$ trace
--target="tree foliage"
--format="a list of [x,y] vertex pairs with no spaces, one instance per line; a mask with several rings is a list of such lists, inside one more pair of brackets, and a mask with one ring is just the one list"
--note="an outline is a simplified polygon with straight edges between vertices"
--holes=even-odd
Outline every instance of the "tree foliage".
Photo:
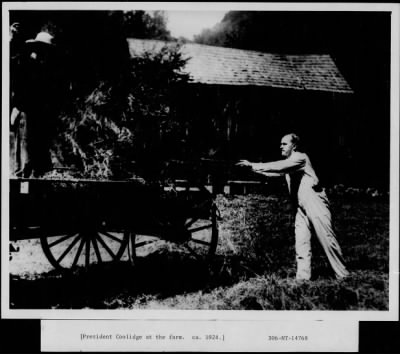
[[70,112],[61,117],[60,133],[57,148],[57,154],[64,164],[77,166],[82,176],[93,178],[125,178],[137,174],[151,178],[156,177],[163,160],[173,156],[177,147],[167,143],[170,137],[179,138],[180,132],[178,102],[179,92],[189,77],[181,71],[185,61],[181,56],[178,45],[166,45],[158,52],[147,52],[141,57],[131,58],[129,76],[117,85],[103,81],[86,97],[75,102]]
[[[150,39],[170,40],[171,38],[170,32],[167,28],[167,21],[165,15],[163,11],[155,11],[151,14],[142,10],[138,10],[134,11],[129,11],[121,13],[117,11],[117,16],[122,16],[121,22],[125,36],[135,38]],[[115,16],[115,13],[111,14]]]

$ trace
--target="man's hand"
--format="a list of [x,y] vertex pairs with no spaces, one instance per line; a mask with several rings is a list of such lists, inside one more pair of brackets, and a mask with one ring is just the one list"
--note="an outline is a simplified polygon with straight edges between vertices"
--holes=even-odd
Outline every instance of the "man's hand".
[[243,167],[252,167],[252,163],[247,160],[240,160],[236,165],[236,166]]
[[20,112],[15,106],[12,110],[10,118],[10,121],[11,127],[14,127],[17,123],[20,116]]

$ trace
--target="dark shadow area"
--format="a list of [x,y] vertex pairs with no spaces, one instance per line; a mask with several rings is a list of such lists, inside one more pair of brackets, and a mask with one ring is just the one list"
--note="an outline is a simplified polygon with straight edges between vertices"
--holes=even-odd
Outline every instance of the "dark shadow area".
[[168,244],[143,257],[136,258],[134,265],[127,261],[92,266],[88,270],[82,269],[69,273],[51,272],[34,275],[35,269],[17,276],[12,275],[10,281],[10,309],[107,309],[150,308],[155,306],[190,309],[203,309],[208,306],[213,309],[232,310],[289,310],[388,310],[389,220],[389,206],[386,198],[375,197],[368,199],[355,197],[347,198],[335,195],[331,200],[337,233],[350,274],[349,278],[342,281],[336,280],[323,250],[316,237],[312,238],[312,282],[297,284],[295,280],[296,271],[293,228],[293,219],[285,203],[279,198],[253,196],[217,199],[223,221],[220,226],[219,243],[216,256],[208,260],[195,258],[177,244]]
[[[91,266],[88,270],[79,269],[74,272],[62,273],[58,271],[52,271],[41,275],[34,279],[26,279],[16,276],[10,276],[10,296],[11,300],[10,309],[79,309],[87,307],[93,309],[103,309],[119,307],[118,302],[112,301],[119,296],[132,300],[141,295],[153,295],[160,299],[201,290],[207,292],[219,286],[225,286],[233,284],[241,279],[253,276],[251,269],[247,268],[238,257],[215,257],[209,261],[201,260],[175,252],[161,253],[161,252],[137,259],[134,266],[129,261]],[[120,307],[129,307],[129,302]]]

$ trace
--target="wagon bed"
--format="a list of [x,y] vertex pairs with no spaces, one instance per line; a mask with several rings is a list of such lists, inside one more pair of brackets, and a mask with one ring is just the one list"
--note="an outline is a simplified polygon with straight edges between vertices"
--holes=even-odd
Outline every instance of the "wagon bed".
[[183,247],[196,257],[209,257],[215,253],[218,241],[217,210],[213,195],[208,188],[202,185],[194,185],[185,180],[167,184],[147,183],[141,179],[113,181],[76,179],[10,179],[10,240],[40,238],[42,248],[50,263],[56,268],[62,270],[73,269],[81,266],[88,267],[92,264],[118,261],[128,246],[132,259],[143,248],[161,241],[172,242]]

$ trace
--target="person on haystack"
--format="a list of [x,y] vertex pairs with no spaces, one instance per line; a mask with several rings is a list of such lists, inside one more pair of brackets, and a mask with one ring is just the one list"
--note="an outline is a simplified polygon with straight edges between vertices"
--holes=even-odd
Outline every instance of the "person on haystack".
[[332,226],[332,221],[329,202],[324,189],[321,188],[319,180],[311,164],[309,157],[304,153],[299,151],[300,138],[295,134],[291,133],[286,135],[282,138],[280,147],[282,155],[285,159],[277,161],[265,163],[258,163],[242,160],[236,165],[244,167],[249,167],[255,172],[270,177],[285,175],[288,186],[289,192],[296,207],[295,228],[295,243],[297,267],[296,280],[310,280],[311,276],[311,259],[312,255],[311,244],[311,234],[315,233],[326,254],[332,268],[335,273],[337,279],[342,279],[350,275],[345,265],[340,246]]
[[[25,41],[20,48],[20,53],[11,55],[11,73],[10,77],[11,87],[11,94],[10,107],[11,111],[10,124],[10,132],[12,137],[10,140],[11,174],[17,177],[39,177],[52,168],[50,149],[57,111],[61,100],[59,72],[62,69],[58,67],[53,35],[43,31],[38,33],[36,38]],[[11,39],[10,45],[16,36],[14,28],[14,35]]]

